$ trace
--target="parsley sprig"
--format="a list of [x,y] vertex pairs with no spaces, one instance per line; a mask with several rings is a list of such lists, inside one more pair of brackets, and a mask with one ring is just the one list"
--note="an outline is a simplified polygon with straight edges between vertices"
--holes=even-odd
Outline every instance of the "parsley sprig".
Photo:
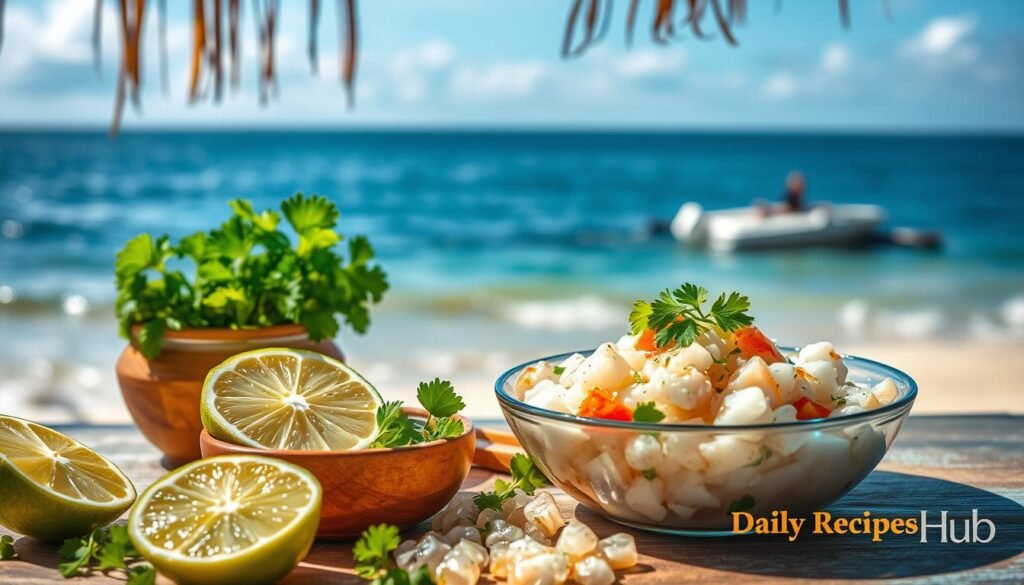
[[658,409],[654,401],[638,403],[633,412],[633,421],[640,422],[644,422],[657,423],[664,419],[666,415],[662,411]]
[[648,329],[655,330],[655,342],[658,347],[665,347],[674,343],[679,346],[688,346],[709,329],[715,326],[726,333],[751,324],[754,318],[747,313],[750,307],[749,298],[736,292],[728,294],[723,293],[714,301],[709,309],[704,308],[709,299],[708,290],[691,283],[686,283],[672,291],[666,289],[653,301],[636,300],[629,318],[632,334],[637,335]]
[[402,412],[403,403],[399,401],[386,402],[377,410],[378,437],[370,447],[393,447],[458,437],[464,433],[465,429],[463,423],[453,416],[466,407],[462,397],[458,395],[449,381],[437,378],[431,381],[420,383],[417,390],[417,399],[430,416],[421,424],[415,422]]
[[529,495],[533,495],[536,490],[549,484],[548,480],[536,466],[529,456],[522,454],[517,454],[510,460],[510,468],[511,482],[499,479],[495,483],[495,490],[491,492],[482,492],[474,497],[474,502],[481,510],[488,508],[500,510],[503,503],[514,495],[515,489],[521,489]]
[[[234,214],[218,228],[186,236],[175,243],[167,236],[154,237],[144,233],[128,241],[116,256],[115,271],[117,290],[116,309],[122,337],[131,339],[133,327],[140,326],[134,338],[144,356],[154,357],[160,353],[162,340],[167,330],[220,327],[245,328],[294,323],[303,325],[313,340],[333,338],[339,331],[342,317],[355,332],[364,333],[370,324],[369,305],[380,302],[389,284],[381,266],[372,263],[375,253],[367,238],[358,235],[348,240],[344,251],[339,248],[344,237],[335,228],[340,213],[334,203],[318,195],[307,197],[299,193],[280,203],[280,212],[269,210],[257,212],[250,201],[239,199],[229,202]],[[295,242],[279,227],[283,220],[297,237]]]
[[393,565],[390,556],[400,543],[399,530],[396,526],[384,524],[369,526],[362,534],[353,547],[353,552],[357,574],[374,585],[426,585],[434,583],[426,565],[412,573]]
[[156,578],[156,570],[147,563],[141,563],[141,557],[132,543],[126,525],[117,524],[94,530],[88,536],[66,539],[59,550],[61,562],[57,568],[65,578],[88,575],[93,569],[103,572],[120,570],[127,576],[127,585],[154,585]]
[[14,539],[9,535],[0,536],[0,560],[7,560],[17,558],[17,553],[14,547]]

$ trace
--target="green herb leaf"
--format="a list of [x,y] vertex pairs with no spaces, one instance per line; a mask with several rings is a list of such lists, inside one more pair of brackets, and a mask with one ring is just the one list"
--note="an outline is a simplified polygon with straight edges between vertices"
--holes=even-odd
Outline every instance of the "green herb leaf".
[[730,515],[737,512],[742,512],[752,510],[756,505],[756,501],[751,495],[745,495],[733,501],[728,508],[728,512]]
[[731,292],[727,299],[724,293],[720,295],[711,308],[710,315],[721,329],[725,331],[731,331],[753,324],[753,318],[747,312],[751,306],[748,297],[741,295],[737,292]]
[[642,422],[657,423],[664,419],[666,415],[657,408],[654,401],[638,403],[633,413],[633,420],[637,422]]
[[0,560],[7,560],[16,558],[17,554],[14,548],[14,539],[9,535],[0,536]]
[[284,216],[295,231],[300,234],[308,230],[319,228],[333,228],[339,216],[339,212],[334,204],[322,196],[314,195],[307,198],[301,192],[282,202],[281,208]]
[[447,439],[456,438],[462,435],[465,431],[463,423],[459,419],[448,417],[437,417],[430,428],[425,429],[426,440],[431,441],[441,439]]
[[510,462],[510,473],[513,481],[496,480],[494,492],[482,492],[474,497],[474,501],[480,509],[488,508],[500,510],[502,503],[513,495],[516,489],[521,489],[529,495],[533,495],[536,490],[550,483],[528,455],[516,454]]
[[156,570],[150,565],[146,564],[142,564],[131,567],[128,571],[127,585],[155,585],[157,574]]
[[755,467],[760,465],[769,459],[773,455],[773,451],[766,445],[762,445],[761,450],[757,458],[752,462],[746,465],[746,467]]
[[629,321],[631,325],[631,333],[634,335],[640,335],[648,326],[648,322],[653,311],[650,303],[642,300],[637,300],[634,304],[631,312],[629,316]]
[[395,526],[384,524],[367,527],[353,547],[353,552],[357,574],[364,579],[372,579],[391,569],[389,554],[400,544],[399,529]]
[[437,378],[433,381],[420,383],[417,390],[417,399],[424,408],[431,416],[439,418],[452,416],[465,407],[465,404],[461,397],[456,394],[452,385],[449,381]]
[[415,426],[411,419],[402,412],[402,401],[393,401],[384,403],[378,410],[376,415],[379,432],[371,448],[386,448],[407,445],[423,441],[422,433]]
[[166,329],[166,324],[164,320],[160,319],[154,319],[142,324],[139,329],[137,339],[140,352],[147,358],[152,358],[157,356],[160,352],[162,346],[162,342]]
[[89,564],[99,545],[98,539],[102,533],[101,529],[97,529],[86,538],[78,537],[66,540],[59,549],[58,553],[62,561],[57,567],[64,578],[70,578],[79,574],[83,569],[88,570]]
[[115,272],[119,281],[129,279],[146,270],[157,266],[160,262],[160,256],[154,244],[152,237],[148,234],[142,234],[128,241],[120,252],[116,255],[115,264]]
[[553,373],[558,376],[561,376],[564,372],[566,368],[563,366],[554,366],[553,369]]
[[727,333],[751,324],[754,320],[747,312],[750,307],[749,298],[736,292],[720,295],[705,313],[704,306],[710,297],[707,289],[690,283],[685,283],[673,291],[663,290],[653,302],[637,300],[630,315],[631,333],[637,335],[648,329],[656,330],[655,342],[658,347],[665,347],[674,343],[679,346],[688,346],[712,327],[716,327]]

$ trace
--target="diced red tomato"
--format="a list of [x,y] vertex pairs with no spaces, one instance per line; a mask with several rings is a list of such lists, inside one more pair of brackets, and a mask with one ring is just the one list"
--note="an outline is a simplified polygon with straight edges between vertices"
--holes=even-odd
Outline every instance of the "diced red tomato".
[[676,345],[674,341],[669,341],[669,343],[663,347],[658,347],[656,339],[657,330],[651,329],[646,329],[638,338],[634,346],[636,350],[647,352],[661,352],[673,349]]
[[632,411],[618,401],[614,395],[600,388],[596,388],[587,395],[582,402],[579,411],[580,416],[613,420],[628,421],[632,421]]
[[652,329],[646,329],[638,338],[635,344],[635,349],[639,351],[652,352],[658,350],[655,339],[656,331]]
[[797,410],[796,418],[799,420],[807,420],[825,418],[831,413],[830,409],[813,401],[806,397],[802,397],[792,404]]
[[734,338],[737,346],[740,350],[742,357],[749,359],[755,356],[760,356],[768,364],[786,361],[784,357],[771,340],[766,336],[755,326],[750,326],[737,330],[734,334]]

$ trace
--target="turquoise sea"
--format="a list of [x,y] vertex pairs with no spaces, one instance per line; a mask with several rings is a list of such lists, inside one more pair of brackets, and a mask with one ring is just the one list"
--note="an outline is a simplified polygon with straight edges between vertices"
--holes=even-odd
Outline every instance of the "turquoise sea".
[[[408,368],[443,374],[476,369],[483,378],[521,358],[593,344],[623,330],[629,301],[690,279],[716,290],[740,290],[751,296],[760,322],[785,342],[800,343],[816,338],[869,340],[1019,339],[1024,332],[1024,138],[996,136],[539,132],[130,132],[111,142],[103,132],[4,131],[0,143],[0,412],[31,400],[61,416],[74,416],[84,399],[110,396],[112,363],[120,346],[111,318],[113,253],[139,231],[184,235],[227,217],[227,199],[244,196],[265,207],[297,191],[327,195],[343,208],[342,230],[369,235],[394,285],[368,337],[341,336],[353,360],[384,380],[403,380]],[[806,172],[811,200],[881,204],[889,211],[890,225],[941,231],[946,245],[938,252],[880,247],[851,250],[782,251],[723,255],[685,249],[649,228],[654,220],[669,220],[681,203],[693,199],[712,209],[778,197],[785,174],[793,168]]]

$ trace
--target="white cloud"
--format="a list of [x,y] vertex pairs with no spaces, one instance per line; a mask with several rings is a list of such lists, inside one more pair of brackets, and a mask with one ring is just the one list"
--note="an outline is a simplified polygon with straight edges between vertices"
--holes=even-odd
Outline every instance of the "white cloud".
[[680,75],[686,64],[686,56],[681,50],[659,49],[645,49],[627,53],[613,60],[613,66],[617,74],[626,79],[646,79]]
[[849,68],[852,62],[852,56],[850,51],[844,44],[836,42],[837,43],[830,43],[823,51],[820,60],[820,65],[823,71],[832,74],[840,74],[846,72]]
[[793,97],[798,92],[798,81],[795,75],[787,71],[780,71],[771,75],[761,86],[761,93],[764,98],[771,100],[784,100]]
[[451,80],[450,90],[453,97],[464,100],[472,100],[502,98],[521,98],[533,94],[546,75],[546,66],[537,60],[511,63],[497,63],[485,66],[462,66],[455,71]]
[[977,18],[973,15],[961,15],[963,16],[940,17],[932,20],[914,37],[903,44],[900,49],[901,54],[907,57],[920,58],[931,64],[949,63],[951,58],[954,62],[967,63],[974,61],[978,54],[977,48],[968,40],[977,27]]
[[421,102],[439,82],[438,80],[455,61],[456,53],[454,47],[444,40],[434,39],[427,41],[412,49],[400,51],[394,55],[389,65],[390,79],[390,86],[394,91],[399,100],[405,103]]

